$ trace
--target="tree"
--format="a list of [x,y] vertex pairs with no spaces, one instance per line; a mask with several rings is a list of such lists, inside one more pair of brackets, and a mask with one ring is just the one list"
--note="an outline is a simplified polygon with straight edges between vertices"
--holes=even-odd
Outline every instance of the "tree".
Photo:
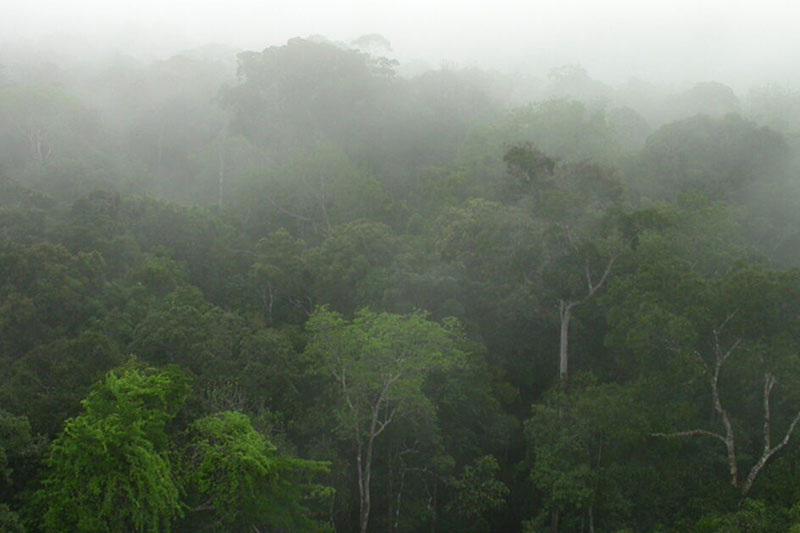
[[570,162],[578,162],[586,160],[598,161],[608,164],[613,162],[619,152],[619,146],[613,129],[609,124],[603,111],[589,108],[586,104],[577,101],[561,100],[548,100],[525,107],[518,108],[512,111],[506,126],[506,140],[515,143],[521,140],[530,141],[548,155]]
[[306,318],[305,308],[309,307],[311,299],[306,290],[307,266],[304,262],[302,242],[293,238],[287,231],[281,228],[260,239],[256,245],[256,258],[251,268],[250,277],[253,283],[254,293],[258,296],[266,324],[271,325],[286,321],[299,311],[302,318]]
[[774,130],[787,134],[798,129],[800,125],[800,91],[774,84],[768,84],[754,87],[749,93],[748,98],[749,117],[761,124],[765,125]]
[[627,491],[627,482],[630,477],[624,470],[631,458],[631,453],[641,442],[646,432],[646,421],[630,389],[614,384],[596,384],[592,376],[584,376],[583,384],[579,379],[572,381],[568,389],[561,387],[550,391],[544,404],[534,405],[532,417],[525,423],[525,434],[528,442],[531,461],[530,480],[543,494],[543,509],[535,521],[543,526],[549,520],[553,532],[583,530],[584,523],[592,533],[598,523],[610,530],[626,525]]
[[10,482],[13,471],[9,466],[9,458],[24,455],[31,452],[35,445],[35,439],[32,433],[29,421],[26,417],[15,416],[7,411],[0,409],[0,487],[5,484]]
[[519,175],[525,181],[541,186],[542,180],[552,176],[556,165],[556,160],[548,156],[528,142],[518,145],[512,146],[504,155],[503,159],[508,168],[511,172]]
[[352,312],[360,306],[372,304],[378,300],[385,287],[385,278],[397,251],[398,240],[389,227],[384,224],[365,220],[358,220],[337,226],[333,229],[330,235],[320,246],[309,251],[306,256],[313,282],[315,301],[328,304],[344,312]]
[[392,75],[391,63],[374,59],[358,50],[343,48],[333,43],[320,40],[293,38],[282,47],[270,47],[260,52],[244,52],[239,55],[238,74],[243,83],[224,92],[221,101],[233,110],[232,132],[244,134],[256,144],[275,149],[273,153],[281,159],[299,147],[312,145],[317,141],[341,137],[347,140],[355,133],[355,120],[360,117],[358,110],[375,98],[377,89],[387,84]]
[[560,321],[559,338],[559,378],[562,382],[567,378],[569,365],[569,338],[573,310],[591,300],[603,286],[607,280],[613,266],[621,252],[612,252],[610,256],[604,259],[600,259],[602,270],[598,279],[597,274],[592,273],[593,267],[592,262],[596,263],[598,254],[592,245],[581,247],[573,240],[567,228],[566,233],[570,246],[577,256],[584,256],[583,264],[584,270],[582,277],[586,284],[586,291],[575,297],[559,297],[559,317]]
[[[640,362],[640,374],[649,375],[658,374],[658,381],[650,381],[653,395],[658,388],[677,405],[653,407],[653,425],[664,429],[651,435],[663,439],[710,438],[722,443],[729,483],[745,497],[776,454],[787,446],[800,420],[800,412],[795,403],[800,391],[796,385],[800,372],[797,360],[800,310],[797,303],[800,296],[800,275],[797,271],[777,272],[756,266],[740,266],[717,278],[702,278],[675,259],[662,259],[641,266],[631,279],[613,288],[612,294],[626,293],[625,302],[613,306],[610,311],[611,343],[622,342]],[[713,414],[711,424],[698,415],[703,411],[697,408],[694,417],[687,408],[701,391],[699,384],[705,384],[706,405]],[[754,458],[746,477],[740,474],[744,454]],[[752,419],[760,419],[759,429],[752,428]],[[677,400],[676,387],[686,398]],[[781,428],[775,440],[775,428]]]
[[43,488],[36,493],[32,504],[40,511],[41,528],[46,531],[167,531],[175,519],[182,513],[179,487],[170,462],[166,424],[177,414],[188,394],[187,377],[175,368],[160,370],[136,367],[132,362],[128,367],[110,373],[83,401],[84,413],[68,421],[61,435],[53,442],[47,462],[48,469],[43,481]]
[[458,531],[488,531],[488,525],[482,515],[490,511],[495,511],[500,509],[505,505],[509,490],[505,484],[496,478],[499,471],[499,464],[494,456],[489,455],[477,459],[474,464],[465,466],[463,473],[455,482],[456,496],[452,506],[461,520],[462,524]]
[[65,419],[79,413],[81,402],[95,382],[123,360],[118,348],[108,337],[89,330],[72,339],[61,339],[48,343],[43,343],[34,348],[9,368],[10,374],[2,391],[6,403],[35,421],[35,429],[51,438],[59,432]]
[[[569,334],[573,310],[594,298],[607,282],[616,261],[625,249],[627,243],[620,231],[620,222],[625,219],[620,209],[622,189],[613,170],[598,164],[583,162],[559,166],[545,187],[541,184],[532,191],[532,198],[522,200],[530,202],[530,208],[540,223],[544,248],[541,261],[536,265],[531,265],[531,277],[538,277],[545,287],[553,289],[558,300],[559,312],[559,378],[562,382],[568,377],[569,357]],[[522,168],[528,176],[550,160],[530,145],[510,149],[506,156],[513,168]],[[529,152],[528,157],[521,157],[520,150]]]
[[91,144],[97,141],[95,119],[87,109],[80,104],[74,96],[53,85],[49,87],[25,86],[12,87],[0,89],[0,118],[2,122],[0,129],[0,138],[3,142],[0,152],[4,160],[18,168],[23,167],[29,162],[40,168],[48,164],[52,159],[66,155],[75,156],[82,151],[92,152]]
[[615,139],[619,143],[620,147],[629,152],[636,152],[642,148],[648,135],[652,132],[651,128],[647,121],[638,113],[634,110],[628,107],[619,107],[607,111],[607,117],[608,123],[614,134]]
[[398,416],[431,417],[435,415],[432,404],[421,389],[427,377],[436,371],[461,364],[463,353],[459,346],[463,339],[463,334],[457,324],[451,320],[438,324],[428,320],[424,313],[418,312],[407,315],[377,314],[367,310],[360,310],[352,321],[347,321],[339,314],[320,307],[306,324],[311,337],[304,354],[317,362],[319,372],[333,378],[339,391],[340,404],[336,408],[336,424],[338,432],[355,445],[360,511],[359,526],[362,533],[367,531],[371,506],[371,494],[370,489],[376,440]]
[[568,64],[551,69],[548,76],[550,80],[547,92],[551,98],[560,98],[578,101],[598,107],[602,106],[610,99],[613,92],[612,88],[605,84],[592,78],[583,66],[574,64]]
[[262,526],[294,531],[315,531],[323,529],[322,525],[309,518],[304,502],[310,496],[330,495],[330,490],[309,483],[309,479],[317,472],[327,471],[327,463],[296,459],[279,455],[275,447],[261,434],[254,429],[249,418],[241,413],[228,411],[214,414],[195,421],[189,429],[189,441],[183,453],[183,476],[188,512],[196,516],[181,525],[188,530],[236,531],[257,530]]
[[665,125],[648,137],[642,155],[643,168],[638,171],[649,178],[638,182],[646,187],[642,192],[654,196],[672,198],[681,193],[696,189],[714,200],[741,199],[753,184],[764,184],[778,176],[789,155],[788,147],[783,136],[779,133],[746,120],[735,114],[730,114],[722,118],[713,118],[707,115],[698,115]]
[[797,525],[790,527],[790,516],[785,509],[771,505],[767,505],[765,501],[748,499],[744,500],[736,511],[719,516],[713,514],[704,516],[698,521],[695,531],[713,533],[733,532],[762,533],[768,533],[778,531],[787,531],[791,533],[797,533]]
[[33,434],[29,421],[26,417],[16,416],[0,408],[0,531],[6,531],[12,533],[24,533],[24,529],[17,515],[6,503],[11,503],[11,498],[8,489],[18,482],[23,481],[26,473],[23,468],[23,475],[13,475],[24,460],[36,458],[38,463],[39,456],[44,447],[44,441]]
[[715,117],[722,117],[728,114],[738,112],[740,107],[738,98],[730,87],[718,82],[703,82],[695,84],[692,88],[672,97],[670,103],[674,113],[678,119],[699,114],[705,114]]
[[62,246],[43,242],[25,246],[9,242],[0,242],[0,305],[0,347],[9,357],[18,358],[35,345],[56,338],[64,334],[73,334],[89,317],[92,311],[91,298],[97,294],[103,286],[104,264],[102,256],[98,252],[71,254]]
[[221,374],[231,372],[238,345],[245,331],[242,318],[236,314],[225,311],[206,302],[199,290],[192,286],[184,285],[164,296],[162,302],[150,306],[147,314],[138,323],[132,332],[133,340],[129,346],[132,351],[151,364],[178,364],[203,380],[216,379]]

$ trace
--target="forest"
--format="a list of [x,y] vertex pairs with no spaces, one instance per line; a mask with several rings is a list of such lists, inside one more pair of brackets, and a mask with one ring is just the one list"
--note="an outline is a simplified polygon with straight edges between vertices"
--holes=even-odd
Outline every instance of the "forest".
[[537,532],[800,532],[800,89],[764,83],[744,93],[715,80],[668,86],[637,79],[612,87],[578,65],[564,65],[538,78],[456,66],[415,70],[387,56],[378,35],[346,45],[319,37],[299,38],[255,52],[208,46],[147,62],[120,54],[107,63],[64,64],[34,55],[0,52],[0,530],[10,532]]

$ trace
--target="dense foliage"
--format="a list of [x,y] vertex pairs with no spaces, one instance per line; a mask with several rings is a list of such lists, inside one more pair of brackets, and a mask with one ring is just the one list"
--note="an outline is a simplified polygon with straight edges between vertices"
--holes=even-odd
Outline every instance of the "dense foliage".
[[762,87],[742,102],[723,84],[705,83],[672,95],[605,86],[577,66],[560,69],[536,83],[469,70],[440,69],[402,78],[394,61],[320,39],[291,39],[286,45],[238,55],[200,50],[148,65],[122,62],[86,71],[10,64],[0,81],[0,526],[3,531],[636,531],[713,532],[798,531],[800,521],[800,193],[799,96],[794,92]]

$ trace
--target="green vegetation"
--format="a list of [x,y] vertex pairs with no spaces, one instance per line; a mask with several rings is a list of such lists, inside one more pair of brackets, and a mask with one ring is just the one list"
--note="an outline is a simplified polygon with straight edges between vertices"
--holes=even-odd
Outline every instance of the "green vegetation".
[[5,68],[0,97],[0,531],[266,531],[787,532],[800,530],[800,170],[799,121],[791,91],[758,89],[743,103],[724,85],[708,82],[677,94],[630,98],[574,67],[559,68],[541,91],[474,70],[441,69],[406,78],[395,74],[396,62],[320,40],[292,39],[284,46],[239,54],[239,69],[196,53],[146,65],[119,64],[89,73],[79,68],[37,75]]

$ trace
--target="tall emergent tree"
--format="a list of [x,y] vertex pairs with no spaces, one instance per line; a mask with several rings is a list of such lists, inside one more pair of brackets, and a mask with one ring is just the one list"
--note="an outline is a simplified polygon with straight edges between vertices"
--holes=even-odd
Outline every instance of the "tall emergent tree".
[[463,343],[463,334],[456,320],[445,320],[442,325],[431,321],[421,312],[403,315],[360,310],[352,321],[347,321],[342,316],[323,307],[317,310],[307,323],[311,338],[305,353],[318,367],[318,372],[332,377],[338,386],[340,402],[336,409],[337,427],[341,435],[355,444],[360,508],[359,524],[361,533],[367,532],[370,513],[370,487],[376,440],[397,417],[434,417],[434,407],[423,391],[424,382],[433,372],[462,364],[464,354],[459,346]]
[[624,242],[619,237],[618,225],[622,195],[622,188],[613,169],[586,162],[556,165],[556,160],[546,155],[528,142],[513,146],[505,153],[504,159],[510,172],[530,188],[528,198],[522,197],[521,204],[530,203],[529,208],[540,225],[544,249],[540,261],[532,275],[541,278],[545,287],[555,289],[560,312],[559,379],[563,381],[568,377],[569,357],[569,332],[573,310],[594,298],[606,283],[615,263],[624,250]]

